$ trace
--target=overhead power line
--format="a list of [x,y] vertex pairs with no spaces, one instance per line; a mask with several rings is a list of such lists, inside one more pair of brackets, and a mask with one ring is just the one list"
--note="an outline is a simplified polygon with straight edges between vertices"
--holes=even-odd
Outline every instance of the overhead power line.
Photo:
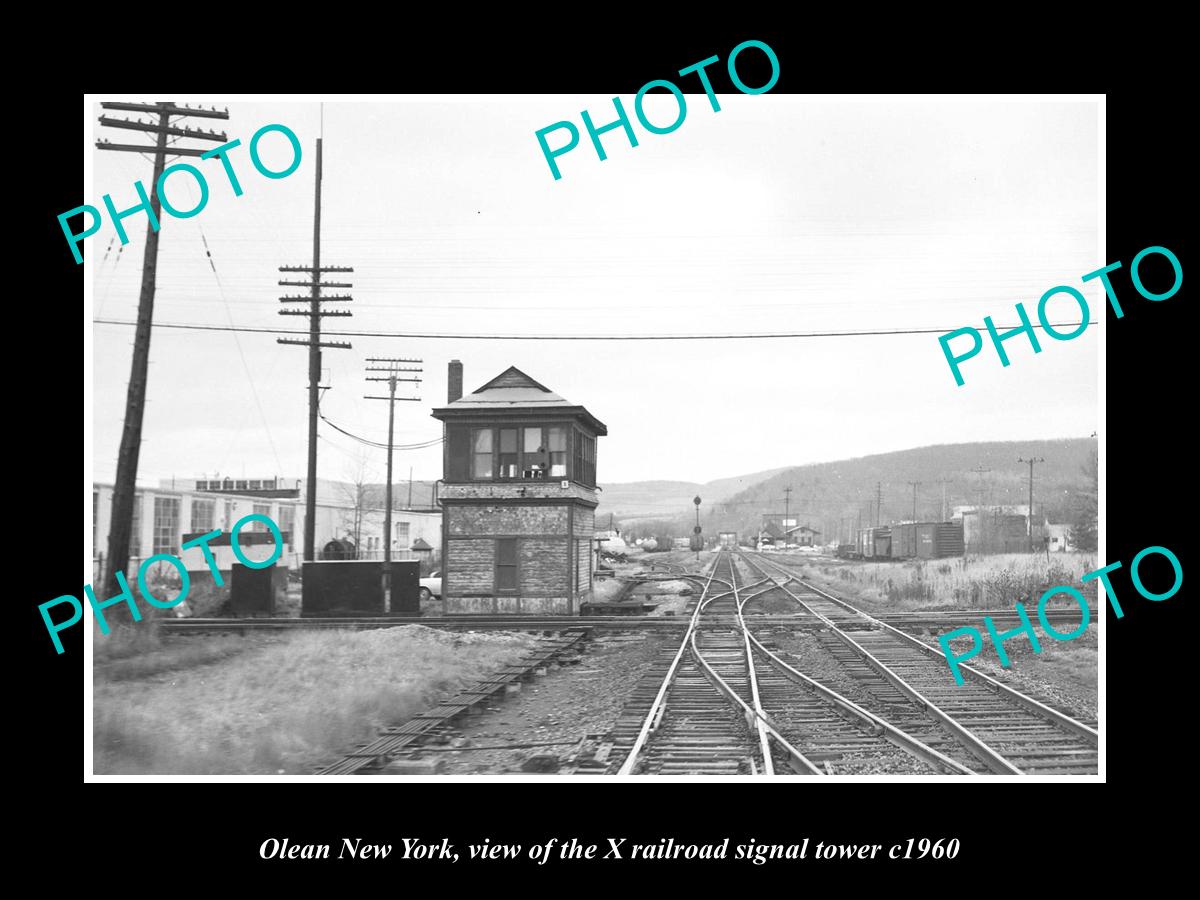
[[[380,449],[386,449],[389,444],[368,439],[344,429],[326,417],[320,409],[318,402],[317,413],[320,419],[340,433],[362,444]],[[439,437],[428,440],[407,444],[392,444],[393,448],[397,450],[416,450],[429,448],[442,443],[445,438]]]
[[[569,334],[542,335],[532,334],[464,334],[437,332],[360,331],[321,331],[322,336],[418,339],[554,341],[676,341],[699,340],[736,340],[881,336],[928,334],[944,334],[964,326],[960,324],[952,327],[912,329],[897,329],[736,333],[730,334],[639,334],[635,335]],[[306,331],[252,326],[228,326],[181,323],[154,322],[152,327],[205,331],[233,331],[269,334],[310,334]],[[93,324],[133,326],[135,322],[115,319],[93,318]],[[1079,328],[1079,323],[1051,323],[1050,328]],[[1022,326],[1004,325],[995,327],[999,330],[1011,330]],[[1034,328],[1044,328],[1038,323]],[[1099,324],[1093,321],[1089,325]]]

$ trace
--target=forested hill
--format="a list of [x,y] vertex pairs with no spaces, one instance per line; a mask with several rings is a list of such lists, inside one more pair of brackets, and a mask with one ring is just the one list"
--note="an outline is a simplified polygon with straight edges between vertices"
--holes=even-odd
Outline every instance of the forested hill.
[[625,483],[603,484],[597,514],[597,527],[607,527],[610,512],[616,517],[637,518],[672,517],[684,509],[692,511],[692,498],[699,495],[705,504],[726,498],[786,469],[773,469],[761,472],[721,479],[705,483],[682,481],[648,481]]
[[[785,511],[785,488],[792,487],[788,509],[798,521],[822,531],[822,540],[860,524],[875,524],[877,484],[881,495],[879,518],[882,523],[910,519],[913,513],[913,482],[917,482],[917,519],[925,521],[942,519],[944,482],[946,510],[958,505],[991,504],[1023,505],[1028,502],[1029,466],[1017,458],[1042,457],[1034,468],[1034,497],[1036,518],[1048,517],[1053,522],[1070,521],[1081,501],[1095,503],[1085,492],[1094,492],[1095,438],[1067,439],[937,445],[838,461],[794,467],[701,485],[682,482],[650,482],[605,486],[597,516],[598,527],[605,527],[610,512],[632,532],[687,534],[695,519],[690,497],[699,492],[704,499],[701,522],[707,534],[729,529],[743,534],[758,530],[763,514]],[[732,483],[735,489],[722,495],[712,491],[710,485]]]

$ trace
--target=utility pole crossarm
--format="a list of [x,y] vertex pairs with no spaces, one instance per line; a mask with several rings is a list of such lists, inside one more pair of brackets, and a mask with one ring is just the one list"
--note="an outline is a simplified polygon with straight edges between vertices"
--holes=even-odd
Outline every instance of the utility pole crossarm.
[[[157,148],[153,146],[146,146],[112,143],[105,140],[98,140],[95,147],[100,150],[142,153],[155,153]],[[189,148],[172,147],[166,155],[173,156],[181,156],[200,157],[208,151]]]
[[176,115],[206,118],[229,119],[229,109],[218,110],[214,107],[207,108],[199,107],[182,106],[166,102],[155,104],[118,102],[100,102],[101,109],[130,112],[146,112],[156,114],[165,112],[169,115]]
[[225,143],[228,139],[226,134],[209,130],[204,130],[181,128],[169,125],[150,123],[140,121],[136,122],[124,119],[115,119],[105,116],[100,116],[99,123],[104,126],[156,134],[186,137]]
[[[315,346],[342,349],[352,349],[352,344],[345,342],[335,342],[319,341]],[[277,338],[277,343],[304,346],[313,346],[312,341],[284,338]]]

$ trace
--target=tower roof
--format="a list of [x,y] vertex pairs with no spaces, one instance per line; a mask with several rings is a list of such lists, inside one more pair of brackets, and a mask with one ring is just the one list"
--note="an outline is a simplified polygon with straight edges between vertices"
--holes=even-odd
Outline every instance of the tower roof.
[[494,412],[541,410],[575,414],[589,423],[599,436],[607,434],[607,428],[583,407],[574,404],[535,380],[514,366],[510,367],[479,388],[442,408],[432,410],[436,418]]

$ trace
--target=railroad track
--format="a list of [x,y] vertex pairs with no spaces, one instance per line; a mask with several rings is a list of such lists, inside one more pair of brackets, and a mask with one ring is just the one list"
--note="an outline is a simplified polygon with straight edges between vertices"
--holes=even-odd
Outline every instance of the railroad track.
[[[435,617],[366,616],[329,618],[317,617],[292,618],[163,618],[156,620],[165,633],[182,634],[190,633],[313,630],[336,628],[355,630],[394,627],[414,624],[443,629],[554,631],[583,627],[622,630],[675,630],[687,628],[687,616],[654,616],[606,615],[563,617],[504,615],[464,615]],[[891,614],[878,617],[880,621],[901,628],[924,629],[978,625],[984,615],[990,615],[998,626],[1015,626],[1021,624],[1015,612],[994,610],[960,611],[945,614],[923,613]],[[797,612],[785,614],[763,614],[755,616],[757,624],[812,629],[824,627],[820,620],[796,608]],[[1073,624],[1078,614],[1068,610],[1047,610],[1049,621]],[[732,625],[737,623],[734,614],[723,617],[719,614],[712,617],[714,621]],[[687,577],[682,575],[672,576],[673,580]]]
[[639,684],[608,739],[617,774],[774,774],[788,771],[812,775],[893,772],[969,774],[973,771],[797,670],[751,633],[742,612],[746,603],[774,586],[768,578],[747,584],[732,554],[720,553],[712,563],[678,649]]
[[491,702],[518,682],[527,680],[566,653],[576,650],[589,638],[589,629],[576,628],[556,638],[544,638],[513,664],[442,699],[434,706],[412,717],[400,725],[382,729],[378,737],[359,746],[356,751],[346,754],[338,760],[317,768],[315,775],[351,775],[378,769],[392,759],[420,745],[422,741],[480,706]]
[[772,586],[757,597],[781,594],[793,600],[804,613],[827,627],[821,645],[859,686],[857,700],[864,707],[909,731],[976,771],[1000,774],[1095,774],[1098,770],[1098,735],[1094,723],[1080,721],[969,666],[962,666],[966,682],[959,687],[950,675],[943,652],[799,578],[774,561],[742,554],[741,559],[751,571],[771,581]]

